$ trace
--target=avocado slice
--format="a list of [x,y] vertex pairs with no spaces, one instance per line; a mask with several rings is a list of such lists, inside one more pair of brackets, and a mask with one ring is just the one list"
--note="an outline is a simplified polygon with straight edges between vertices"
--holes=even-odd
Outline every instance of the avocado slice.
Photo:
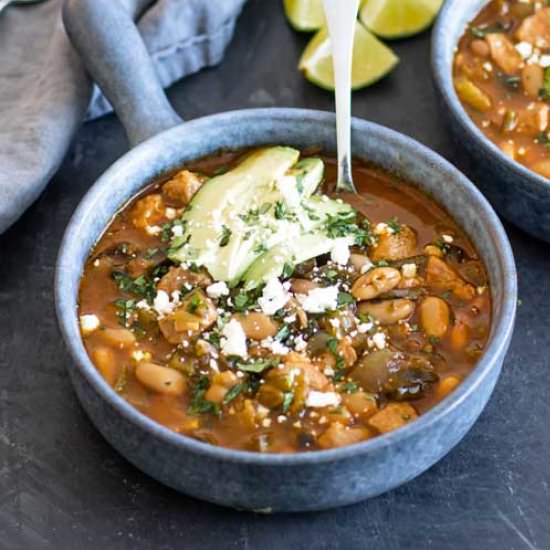
[[[252,263],[266,251],[281,242],[295,239],[314,226],[301,205],[303,197],[308,197],[316,190],[324,175],[324,163],[319,159],[311,159],[302,161],[275,182],[268,191],[260,192],[250,200],[240,218],[227,223],[233,232],[227,245],[219,250],[218,259],[225,273],[225,280],[231,285],[237,284]],[[265,213],[249,218],[251,212],[261,211]]]
[[180,244],[185,241],[185,245],[175,246],[177,238],[173,240],[170,258],[177,262],[190,262],[206,266],[216,280],[226,280],[223,266],[217,261],[219,245],[224,235],[224,226],[229,227],[227,222],[249,207],[251,198],[260,193],[262,188],[268,189],[274,181],[282,177],[297,161],[300,154],[298,150],[288,147],[277,146],[255,151],[234,168],[224,174],[211,178],[197,192],[182,217],[185,229],[184,237],[179,239]]
[[253,262],[268,249],[287,239],[294,239],[313,227],[300,202],[314,192],[323,178],[324,164],[320,158],[309,158],[296,163],[300,152],[287,147],[273,147],[255,152],[232,170],[205,183],[192,200],[189,208],[182,217],[185,225],[184,236],[173,240],[169,257],[176,262],[189,262],[205,266],[214,278],[235,285]]

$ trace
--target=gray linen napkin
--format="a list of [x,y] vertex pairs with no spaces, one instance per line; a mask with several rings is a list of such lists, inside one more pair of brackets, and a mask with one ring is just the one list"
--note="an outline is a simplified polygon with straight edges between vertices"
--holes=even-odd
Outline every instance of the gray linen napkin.
[[[67,38],[62,24],[60,11],[63,0],[49,0],[45,3],[30,7],[11,7],[0,15],[0,233],[6,230],[40,194],[60,165],[75,133],[84,118],[93,118],[110,111],[110,106],[98,90],[93,88]],[[139,26],[163,86],[167,86],[182,77],[219,62],[232,36],[236,18],[246,0],[157,0],[140,18]],[[122,0],[133,10],[144,0]]]

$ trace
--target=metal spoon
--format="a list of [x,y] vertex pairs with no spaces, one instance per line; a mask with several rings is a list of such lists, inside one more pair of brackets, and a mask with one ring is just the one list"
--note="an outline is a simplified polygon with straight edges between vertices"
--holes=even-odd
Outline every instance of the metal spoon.
[[352,179],[351,159],[351,78],[353,43],[357,16],[360,0],[323,0],[324,7],[332,48],[335,85],[335,95],[337,126],[338,171],[337,191],[357,192]]
[[45,1],[46,0],[0,0],[0,13],[6,8],[10,5],[28,5],[38,3]]

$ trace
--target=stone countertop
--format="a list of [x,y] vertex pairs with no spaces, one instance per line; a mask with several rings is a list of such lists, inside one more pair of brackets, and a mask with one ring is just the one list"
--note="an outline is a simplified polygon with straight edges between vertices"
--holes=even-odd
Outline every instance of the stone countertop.
[[[68,358],[56,326],[53,301],[54,266],[59,243],[70,216],[91,183],[128,148],[120,123],[112,116],[87,124],[80,132],[64,164],[40,199],[9,232],[0,237],[0,550],[57,549],[234,549],[238,550],[331,549],[353,550],[375,547],[385,550],[428,549],[534,550],[550,548],[550,349],[547,321],[550,317],[550,248],[507,224],[519,270],[520,307],[513,343],[493,398],[472,431],[454,451],[421,477],[392,492],[358,505],[328,512],[300,515],[262,516],[223,509],[182,496],[147,477],[120,457],[99,435],[80,408],[64,368]],[[279,0],[249,0],[223,64],[180,82],[168,93],[178,112],[188,119],[231,109],[265,106],[290,106],[332,110],[332,95],[312,86],[294,69],[307,38],[287,27]],[[353,115],[376,121],[412,136],[432,148],[467,172],[469,168],[461,150],[450,139],[434,98],[429,63],[430,35],[426,34],[392,44],[402,61],[393,75],[371,88],[354,94]]]

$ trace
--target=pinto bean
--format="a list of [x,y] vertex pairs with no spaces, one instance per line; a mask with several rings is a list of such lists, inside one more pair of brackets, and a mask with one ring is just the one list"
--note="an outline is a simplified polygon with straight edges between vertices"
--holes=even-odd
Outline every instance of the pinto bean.
[[375,298],[381,294],[389,291],[395,288],[399,283],[401,279],[401,275],[398,269],[387,267],[383,267],[373,269],[357,279],[353,284],[351,289],[351,293],[357,300],[369,300]]
[[484,40],[480,39],[474,39],[470,44],[470,48],[475,55],[479,57],[485,58],[489,57],[490,53],[489,45]]
[[513,74],[518,71],[522,63],[522,59],[509,38],[503,33],[491,33],[486,35],[485,39],[489,45],[491,57],[498,66],[507,74]]
[[248,312],[250,313],[236,315],[235,317],[241,325],[247,337],[256,340],[262,340],[266,338],[274,336],[277,332],[279,327],[277,323],[264,313],[258,312]]
[[381,325],[391,325],[410,317],[414,311],[414,302],[407,299],[392,299],[376,303],[364,302],[359,305],[359,312],[362,314],[366,314],[370,315],[380,322]]
[[450,321],[450,309],[447,303],[442,298],[432,296],[423,299],[419,306],[419,315],[421,327],[427,335],[439,338],[443,337],[448,330]]
[[156,364],[147,362],[143,362],[138,364],[135,371],[136,377],[144,386],[156,392],[169,395],[181,395],[185,391],[186,385],[185,377],[179,372],[173,369]]
[[127,329],[123,328],[106,328],[99,332],[102,340],[107,344],[121,348],[127,348],[131,346],[135,343],[136,339],[134,333]]

